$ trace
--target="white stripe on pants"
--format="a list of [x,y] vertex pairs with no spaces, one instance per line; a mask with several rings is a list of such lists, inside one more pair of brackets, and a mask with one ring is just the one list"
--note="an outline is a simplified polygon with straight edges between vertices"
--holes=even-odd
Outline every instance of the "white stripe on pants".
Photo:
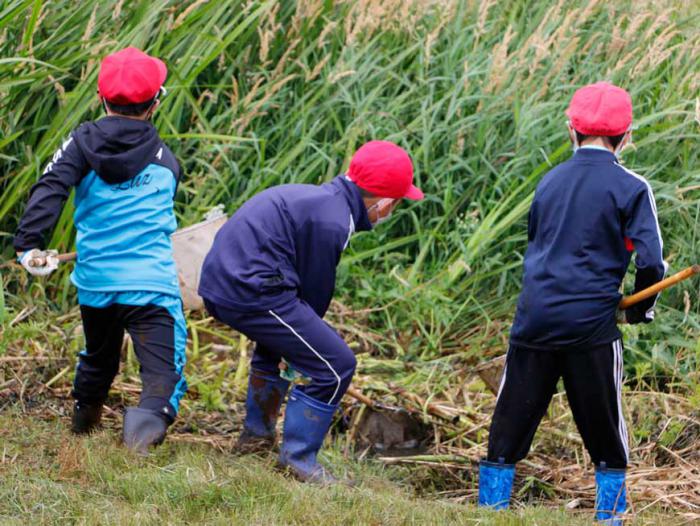
[[622,395],[623,369],[623,349],[621,339],[612,342],[614,366],[614,379],[617,396],[618,416],[618,430],[621,442],[625,452],[626,459],[629,460],[629,442],[628,433],[622,409]]
[[508,353],[510,352],[510,348],[509,348],[506,354],[506,360],[504,365],[504,369],[502,375],[498,391],[496,399],[497,402],[500,397],[501,393],[504,387],[506,378],[507,370],[507,361]]
[[304,338],[273,311],[269,310],[268,312],[280,322],[283,326],[287,328],[309,349],[327,366],[335,377],[337,382],[335,390],[329,401],[327,402],[329,405],[333,403],[341,385],[341,378],[328,361],[319,354]]

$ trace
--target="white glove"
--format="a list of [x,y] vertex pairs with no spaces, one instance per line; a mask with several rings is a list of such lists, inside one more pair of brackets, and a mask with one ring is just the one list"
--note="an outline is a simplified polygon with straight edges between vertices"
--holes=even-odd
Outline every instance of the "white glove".
[[23,253],[19,260],[22,266],[31,274],[35,276],[46,276],[58,268],[59,262],[57,257],[58,253],[56,250],[52,250],[42,251],[38,249],[33,249]]

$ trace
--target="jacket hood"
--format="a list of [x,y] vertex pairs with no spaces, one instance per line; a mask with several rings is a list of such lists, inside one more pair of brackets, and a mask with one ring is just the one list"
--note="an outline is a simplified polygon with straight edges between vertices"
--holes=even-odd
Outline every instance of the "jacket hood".
[[130,179],[136,175],[152,162],[162,144],[155,128],[151,122],[116,116],[108,116],[96,121],[84,123],[74,132],[73,136],[90,166],[100,178],[109,184],[117,184]]

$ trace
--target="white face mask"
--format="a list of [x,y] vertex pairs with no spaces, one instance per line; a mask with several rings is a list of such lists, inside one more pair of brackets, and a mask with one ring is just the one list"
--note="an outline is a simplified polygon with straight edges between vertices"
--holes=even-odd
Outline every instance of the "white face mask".
[[632,140],[631,135],[628,137],[624,137],[623,139],[616,149],[615,148],[614,154],[619,161],[620,156],[627,146],[631,146],[632,144]]
[[368,209],[368,215],[373,209],[377,208],[377,218],[375,222],[371,222],[372,226],[374,227],[390,219],[391,215],[392,217],[393,210],[391,210],[384,216],[379,216],[379,207],[384,205],[388,202],[390,203],[394,201],[394,200],[390,198],[386,198],[379,201],[373,205]]
[[572,146],[574,154],[579,148],[579,146],[578,139],[576,133],[573,129],[569,120],[566,121],[566,122],[569,129],[572,135]]

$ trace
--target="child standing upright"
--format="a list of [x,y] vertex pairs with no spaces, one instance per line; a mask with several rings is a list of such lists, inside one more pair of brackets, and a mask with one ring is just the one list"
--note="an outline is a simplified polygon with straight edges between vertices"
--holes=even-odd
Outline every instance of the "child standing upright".
[[91,432],[99,424],[103,404],[119,367],[124,331],[130,333],[139,363],[143,386],[139,406],[126,408],[122,440],[130,448],[145,454],[148,446],[162,442],[178,411],[180,400],[187,388],[184,376],[186,330],[170,236],[176,229],[173,201],[180,174],[179,164],[151,123],[167,73],[165,63],[131,47],[107,56],[102,62],[98,78],[98,94],[108,116],[95,121],[84,123],[73,131],[57,152],[34,187],[14,239],[14,246],[24,267],[33,275],[48,275],[55,267],[50,257],[39,267],[29,264],[42,254],[46,234],[53,229],[71,189],[75,187],[75,221],[78,259],[70,279],[77,287],[86,344],[79,356],[72,393],[75,400],[71,431],[79,434]]
[[[490,431],[487,459],[480,464],[479,505],[506,508],[510,498],[516,462],[526,457],[536,430],[562,377],[573,417],[596,469],[596,519],[617,523],[626,508],[625,471],[628,460],[628,434],[620,407],[623,366],[621,334],[616,323],[616,310],[621,297],[619,290],[634,250],[636,254],[636,292],[662,279],[666,271],[654,196],[647,180],[618,163],[618,154],[631,137],[632,109],[631,98],[624,89],[602,82],[580,88],[574,95],[568,110],[570,136],[575,152],[571,159],[550,171],[539,184],[529,213],[527,250],[525,255],[523,286],[511,332],[509,352]],[[648,323],[654,319],[655,296],[625,311],[628,323]]]

